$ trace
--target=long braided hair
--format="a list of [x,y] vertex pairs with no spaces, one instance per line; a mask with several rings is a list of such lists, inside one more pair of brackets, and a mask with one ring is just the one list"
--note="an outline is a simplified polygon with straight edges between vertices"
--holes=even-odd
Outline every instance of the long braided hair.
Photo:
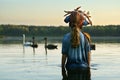
[[79,46],[80,42],[80,30],[82,27],[82,25],[84,18],[79,12],[75,11],[70,14],[70,19],[69,26],[70,26],[72,30],[71,31],[71,43],[73,48],[75,48]]

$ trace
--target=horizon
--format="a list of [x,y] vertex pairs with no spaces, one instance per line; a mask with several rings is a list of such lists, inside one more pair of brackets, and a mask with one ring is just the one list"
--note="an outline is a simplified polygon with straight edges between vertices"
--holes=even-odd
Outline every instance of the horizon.
[[21,25],[27,25],[44,26],[68,26],[68,24],[64,23],[64,10],[72,10],[79,6],[81,6],[81,10],[90,11],[91,19],[93,23],[93,25],[120,25],[120,5],[119,6],[120,1],[118,0],[83,0],[75,0],[77,1],[69,0],[60,0],[62,1],[54,0],[19,0],[0,0],[0,25],[3,24],[8,25],[6,24]]
[[[24,26],[43,26],[52,27],[50,26],[57,27],[61,27],[59,26],[65,27],[70,25],[40,25],[28,24],[9,24],[5,23],[7,24],[0,24],[1,25],[8,25],[21,26],[21,25]],[[106,24],[104,25],[100,24],[102,25],[97,24],[95,25],[93,24],[92,26],[120,26],[120,24]],[[87,25],[87,27],[88,27],[92,25]]]

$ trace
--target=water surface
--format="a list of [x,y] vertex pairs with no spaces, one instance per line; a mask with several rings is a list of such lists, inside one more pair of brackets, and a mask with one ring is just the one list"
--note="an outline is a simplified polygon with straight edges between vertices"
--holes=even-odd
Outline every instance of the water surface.
[[[25,50],[25,54],[23,54],[23,48],[21,44],[0,44],[0,80],[61,80],[61,66],[60,68],[61,60],[61,44],[59,43],[55,43],[58,45],[58,49],[56,50],[48,50],[48,52],[47,56],[45,55],[44,44],[39,44],[39,46],[36,50],[35,54],[33,54],[33,49],[30,47],[26,47]],[[96,50],[94,51],[92,51],[91,58],[91,79],[94,80],[120,80],[120,69],[119,71],[120,65],[120,43],[106,43],[97,44],[96,42]]]

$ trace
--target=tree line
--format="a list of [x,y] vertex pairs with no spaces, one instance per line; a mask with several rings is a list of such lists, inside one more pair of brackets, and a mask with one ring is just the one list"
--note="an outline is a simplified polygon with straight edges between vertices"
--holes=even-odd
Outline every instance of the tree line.
[[[20,25],[0,25],[0,36],[4,37],[5,36],[22,36],[22,34],[25,34],[27,36],[62,36],[70,31],[70,28],[67,26],[56,26],[58,27],[54,26],[36,26]],[[105,26],[91,26],[83,27],[83,32],[87,32],[92,36],[99,36],[97,37],[102,36],[110,36],[115,37],[113,36],[118,37],[120,36],[120,25],[107,25]]]

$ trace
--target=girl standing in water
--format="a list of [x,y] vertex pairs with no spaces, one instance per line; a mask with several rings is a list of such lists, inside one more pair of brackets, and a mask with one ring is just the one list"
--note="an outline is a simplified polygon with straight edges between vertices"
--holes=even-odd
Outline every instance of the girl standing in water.
[[72,11],[70,15],[69,16],[69,25],[71,29],[71,32],[67,33],[64,37],[62,43],[62,63],[61,61],[62,65],[62,74],[63,80],[90,80],[90,45],[87,39],[84,34],[83,34],[81,30],[85,19],[84,18],[83,14],[79,13],[81,12],[76,11]]

